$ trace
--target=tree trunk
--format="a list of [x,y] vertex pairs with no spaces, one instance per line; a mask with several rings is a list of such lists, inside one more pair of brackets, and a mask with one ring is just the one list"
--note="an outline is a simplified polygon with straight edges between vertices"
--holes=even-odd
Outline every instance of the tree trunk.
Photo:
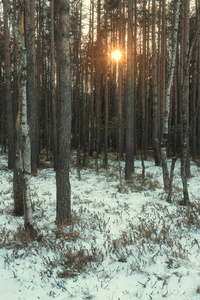
[[[17,65],[17,42],[15,36],[13,32],[13,123],[15,146],[15,152],[16,150],[16,138],[17,140],[16,131],[16,124],[18,105],[18,82]],[[15,20],[16,18],[17,13],[16,8],[16,0],[14,0],[13,3],[13,13]]]
[[128,28],[127,55],[127,88],[126,109],[126,152],[125,173],[125,178],[126,180],[130,180],[133,169],[134,163],[134,149],[133,144],[134,146],[133,139],[133,120],[132,122],[133,114],[134,97],[133,84],[133,79],[134,81],[132,74],[133,74],[132,69],[134,63],[133,60],[133,31],[132,33],[133,25],[133,4],[131,0],[128,0]]
[[153,0],[152,3],[152,91],[153,113],[152,117],[153,127],[152,138],[154,153],[154,157],[156,166],[160,166],[161,162],[158,132],[158,105],[157,84],[157,69],[156,50],[156,40],[155,31],[156,17],[156,13],[155,0]]
[[59,9],[60,25],[60,66],[59,64],[60,75],[59,80],[60,78],[59,87],[60,87],[58,109],[58,162],[56,174],[57,200],[57,212],[56,221],[58,225],[65,224],[71,220],[71,190],[69,178],[70,151],[71,137],[71,90],[70,67],[70,44],[69,7],[69,1],[63,0],[58,1],[60,5]]
[[[123,68],[123,64],[121,60],[117,61],[117,77],[118,75],[117,82],[117,86],[118,110],[118,151],[119,159],[122,159],[123,157],[123,105],[122,88]],[[119,46],[121,50],[122,48],[122,5],[120,0],[119,9]]]
[[[189,35],[190,35],[189,31],[190,25],[189,26],[190,20],[189,12],[190,10],[190,0],[185,0],[184,3],[184,36],[183,55],[184,65],[186,65],[189,51]],[[186,176],[189,177],[190,177],[190,150],[189,143],[190,145],[189,136],[189,131],[188,134],[187,148],[186,165]],[[189,79],[187,83],[184,83],[187,85],[187,89],[185,85],[185,91],[187,96],[188,108],[188,131],[189,129],[189,83]],[[183,68],[183,75],[185,78],[185,68]]]
[[[104,123],[105,127],[104,144],[104,163],[107,164],[108,164],[108,63],[106,59],[105,74],[105,119]],[[106,38],[105,36],[106,44],[106,54],[108,50],[107,44],[108,42],[108,0],[105,0],[105,8],[106,6],[105,13],[105,30]]]
[[181,91],[181,106],[182,128],[182,132],[181,151],[182,149],[181,156],[181,175],[183,187],[183,204],[188,206],[189,202],[189,196],[187,182],[187,177],[186,166],[187,162],[188,150],[189,144],[188,146],[189,136],[189,101],[188,94],[189,76],[190,76],[189,72],[190,64],[194,47],[196,41],[198,36],[200,25],[200,5],[198,8],[197,15],[197,19],[194,36],[193,37],[191,41],[191,43],[188,49],[187,54],[184,61],[184,77],[182,86]]
[[34,18],[31,16],[34,15],[34,9],[33,0],[25,0],[25,22],[26,42],[27,64],[27,91],[28,119],[28,123],[30,128],[31,150],[31,170],[33,174],[37,174],[38,154],[38,125],[37,127],[38,121],[38,105],[37,92],[36,77],[34,60],[35,48],[35,27]]
[[32,210],[31,200],[30,193],[31,159],[31,149],[30,140],[29,129],[27,121],[27,109],[26,86],[26,82],[27,78],[26,69],[27,65],[26,58],[26,50],[24,40],[24,14],[23,10],[20,19],[21,21],[19,29],[16,26],[16,22],[14,18],[12,9],[8,1],[3,0],[4,5],[5,3],[10,20],[13,25],[14,32],[17,40],[19,53],[20,53],[20,60],[19,81],[20,85],[19,94],[19,103],[17,123],[17,136],[18,152],[18,156],[16,160],[15,167],[21,180],[21,194],[23,198],[24,216],[24,225],[26,230],[33,229]]
[[90,98],[90,153],[89,151],[90,156],[93,156],[94,146],[94,4],[93,0],[91,0],[91,9],[90,7],[91,13],[91,83],[90,87],[91,91]]
[[141,150],[142,162],[147,158],[146,139],[147,139],[146,132],[146,0],[144,0],[143,3],[143,25],[142,32],[143,30],[142,41],[142,46],[141,65],[141,112],[142,117],[141,126],[142,130],[141,135]]
[[180,0],[177,0],[176,3],[175,12],[174,19],[175,17],[174,24],[173,38],[172,55],[171,64],[170,68],[169,75],[166,86],[165,97],[165,111],[163,121],[163,136],[161,146],[161,153],[162,159],[163,175],[164,188],[166,191],[169,187],[169,172],[167,166],[167,154],[168,134],[168,125],[169,121],[170,105],[170,96],[173,79],[174,76],[175,62],[177,50],[178,27],[179,21]]
[[198,51],[197,43],[196,42],[195,53],[192,64],[193,66],[193,74],[192,95],[193,95],[191,100],[192,102],[192,118],[191,122],[192,132],[192,155],[193,159],[196,159],[197,151],[197,137],[196,139],[197,131],[197,82],[198,74],[197,69]]
[[96,111],[95,109],[96,115],[96,156],[95,158],[96,170],[98,173],[98,161],[100,152],[101,134],[101,74],[102,68],[100,59],[101,37],[100,25],[101,15],[101,7],[100,0],[98,0],[97,3],[97,49],[96,68],[95,72],[96,78]]
[[52,136],[53,152],[54,164],[54,168],[56,171],[57,165],[57,132],[56,113],[56,106],[55,87],[55,60],[54,33],[55,28],[54,27],[54,0],[51,0],[50,8],[51,10],[51,45],[50,52],[51,58],[50,56],[51,62],[51,81],[50,85],[51,95],[51,103],[52,123]]
[[[161,51],[160,58],[161,56],[160,67],[160,77],[161,75],[160,84],[160,98],[161,96],[160,108],[161,128],[161,136],[163,133],[163,122],[165,107],[165,102],[166,82],[166,17],[165,13],[166,7],[166,0],[162,0],[164,1],[160,1],[162,7],[161,16],[162,21],[161,32]],[[169,177],[169,174],[166,175]],[[161,150],[161,154],[162,156],[162,152]]]
[[15,164],[15,148],[14,131],[13,116],[13,112],[11,94],[11,70],[10,59],[9,38],[8,20],[7,11],[5,5],[4,6],[4,47],[5,67],[5,99],[7,110],[7,126],[8,146],[8,167],[9,169],[13,169]]
[[[198,72],[198,88],[197,105],[197,154],[200,155],[200,72]],[[198,50],[198,70],[200,70],[200,35],[198,38],[198,42],[197,46]]]

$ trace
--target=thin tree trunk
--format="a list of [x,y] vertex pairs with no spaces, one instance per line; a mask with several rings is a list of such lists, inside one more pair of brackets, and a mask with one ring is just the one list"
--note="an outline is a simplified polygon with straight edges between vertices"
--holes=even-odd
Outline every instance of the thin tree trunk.
[[[41,0],[38,0],[38,23],[37,42],[37,83],[38,97],[38,101],[41,105],[43,97],[42,91],[43,89],[43,84],[41,79],[42,77],[42,9]],[[38,132],[38,136],[43,140],[43,136],[40,136],[41,128],[41,111],[38,112],[39,116]],[[44,116],[42,116],[42,121],[44,120]]]
[[174,156],[172,157],[171,170],[169,184],[169,191],[167,200],[170,204],[172,201],[172,191],[173,185],[174,171],[175,165],[177,158],[177,156]]
[[164,188],[166,191],[169,187],[169,173],[167,165],[167,154],[168,134],[168,125],[169,121],[170,105],[170,96],[173,79],[174,76],[175,62],[177,50],[178,27],[179,21],[180,0],[177,0],[176,3],[175,11],[175,15],[173,35],[172,57],[171,62],[170,71],[166,86],[165,99],[165,110],[163,122],[163,137],[161,145],[161,155],[162,159],[163,175]]
[[[162,10],[161,13],[162,17],[161,36],[161,52],[160,57],[161,55],[160,68],[161,68],[160,73],[161,78],[160,83],[160,93],[161,99],[160,108],[161,128],[161,135],[163,135],[163,123],[165,107],[165,103],[166,83],[166,18],[165,14],[166,6],[166,0],[165,0],[160,1],[160,2],[162,6]],[[169,172],[167,172],[167,176],[169,177]],[[161,150],[161,154],[162,156],[162,152]]]
[[142,163],[147,156],[146,141],[147,136],[146,135],[146,119],[145,121],[146,115],[146,0],[144,0],[143,3],[143,26],[142,31],[143,29],[142,42],[142,55],[141,60],[142,58],[141,65],[141,69],[142,67],[141,74],[141,97],[142,119],[141,126],[142,130],[141,143],[141,149]]
[[54,166],[55,171],[57,167],[57,132],[56,113],[56,106],[55,87],[55,52],[54,41],[55,43],[54,32],[55,28],[54,27],[54,0],[51,0],[50,8],[51,10],[51,46],[50,50],[51,60],[51,87],[50,85],[51,93],[51,103],[52,123],[52,138],[53,150]]
[[198,48],[196,43],[195,52],[195,53],[193,61],[193,76],[192,93],[193,95],[191,101],[192,99],[192,118],[191,122],[192,132],[192,153],[193,159],[196,159],[197,151],[197,140],[196,136],[197,132],[197,81],[198,75],[197,70]]
[[155,163],[158,167],[161,163],[160,150],[159,146],[158,129],[158,104],[157,85],[157,62],[156,57],[157,59],[156,52],[156,38],[155,33],[156,17],[156,13],[155,0],[153,0],[152,3],[152,88],[153,108],[153,117],[152,115],[153,129],[152,136],[154,153]]
[[[184,64],[186,64],[189,51],[189,44],[190,42],[189,37],[190,33],[189,30],[190,24],[189,26],[190,20],[189,12],[190,10],[190,0],[185,0],[184,3],[184,54],[183,52],[184,58]],[[187,150],[186,163],[186,176],[189,177],[190,177],[190,148],[189,143],[190,145],[189,136],[189,131],[188,134]],[[188,105],[188,129],[189,127],[189,87],[189,81],[188,79],[187,86],[187,90],[185,86],[185,92],[187,93]],[[183,71],[184,77],[185,75],[185,68]]]
[[91,4],[90,8],[91,14],[91,83],[90,87],[91,91],[90,98],[90,150],[89,152],[90,156],[93,156],[94,146],[94,4],[93,0],[91,0]]
[[[108,63],[106,59],[105,72],[105,122],[104,120],[105,128],[104,145],[104,163],[107,164],[108,164]],[[108,42],[108,5],[108,0],[105,0],[105,8],[106,6],[105,13],[105,29],[106,39],[105,37],[106,43],[106,54],[108,50],[107,44]]]
[[100,0],[98,0],[97,3],[97,50],[96,69],[96,74],[95,72],[96,78],[96,159],[95,157],[96,170],[98,173],[98,167],[99,169],[98,162],[100,151],[100,146],[101,140],[100,142],[101,136],[101,70],[102,70],[100,58],[100,54],[101,40],[100,42],[101,36],[100,26],[101,14],[101,7]]
[[8,20],[7,11],[5,5],[4,6],[4,47],[5,67],[5,99],[7,110],[7,124],[8,144],[8,167],[9,169],[13,169],[15,164],[15,148],[14,131],[13,116],[13,112],[11,94],[11,71],[10,56],[9,41],[9,37]]
[[37,96],[36,75],[34,66],[35,40],[34,35],[35,37],[35,24],[31,24],[34,22],[34,18],[30,16],[34,15],[34,11],[31,11],[31,9],[34,10],[33,4],[33,0],[25,0],[25,28],[26,36],[27,70],[27,93],[28,115],[28,123],[30,128],[31,148],[31,169],[33,174],[37,174],[38,152],[38,140],[37,136],[38,132],[37,124],[38,120],[38,114],[37,107],[38,109]]
[[[122,159],[123,157],[123,106],[122,89],[122,85],[123,69],[123,65],[120,59],[118,62],[117,60],[117,66],[118,72],[117,76],[118,76],[117,80],[118,82],[117,86],[118,96],[117,94],[118,100],[118,151],[119,159]],[[122,47],[122,13],[121,0],[119,3],[119,45],[121,49]]]
[[131,0],[128,0],[128,28],[127,55],[127,88],[126,109],[126,152],[125,173],[125,178],[126,180],[130,180],[132,172],[133,172],[134,160],[134,150],[133,146],[134,144],[132,140],[134,138],[133,135],[133,120],[132,122],[133,114],[133,104],[134,100],[133,81],[134,80],[132,74],[133,74],[132,70],[133,64],[133,14],[133,4]]
[[[17,65],[17,42],[14,33],[13,34],[13,128],[14,132],[15,148],[15,152],[16,150],[16,138],[17,140],[16,128],[15,124],[16,124],[18,104],[18,82]],[[16,8],[16,0],[14,0],[13,3],[13,13],[15,20],[16,18],[17,13]]]

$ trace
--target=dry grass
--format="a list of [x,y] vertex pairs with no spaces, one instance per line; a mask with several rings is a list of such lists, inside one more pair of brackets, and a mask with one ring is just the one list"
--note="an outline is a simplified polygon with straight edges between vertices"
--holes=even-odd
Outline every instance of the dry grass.
[[54,168],[54,164],[49,162],[41,161],[40,162],[38,168],[41,169],[50,169]]
[[42,238],[42,236],[38,234],[37,230],[25,230],[23,226],[19,225],[21,226],[18,226],[16,231],[11,230],[7,230],[5,227],[1,230],[0,235],[0,240],[1,248],[12,249],[22,249],[27,246],[34,241],[38,241],[39,242]]

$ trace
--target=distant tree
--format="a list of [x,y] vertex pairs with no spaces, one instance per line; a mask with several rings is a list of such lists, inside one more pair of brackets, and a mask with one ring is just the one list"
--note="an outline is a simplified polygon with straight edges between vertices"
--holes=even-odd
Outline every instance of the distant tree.
[[95,158],[96,167],[97,173],[98,171],[99,166],[98,165],[98,161],[100,153],[101,145],[101,94],[101,83],[102,65],[101,58],[102,60],[101,53],[101,1],[97,0],[97,29],[96,54],[96,58],[95,79],[95,84],[96,104],[95,114],[96,122],[96,160]]
[[[18,105],[18,80],[17,61],[18,57],[17,50],[17,42],[13,29],[13,88],[13,111],[14,133],[15,145],[16,143],[16,124]],[[16,0],[13,0],[13,14],[15,19],[17,19],[17,9]],[[15,146],[16,148],[16,145]],[[15,150],[16,152],[16,149]]]
[[158,87],[157,80],[157,72],[158,64],[156,48],[156,9],[155,0],[152,0],[152,100],[153,104],[152,113],[152,138],[154,153],[155,164],[158,166],[161,164],[160,149],[159,145],[158,124],[158,92],[157,85]]
[[89,44],[91,51],[91,59],[90,74],[91,72],[90,79],[90,91],[91,89],[90,96],[90,114],[89,118],[90,126],[90,148],[89,152],[90,156],[93,156],[94,148],[94,59],[95,61],[94,55],[95,57],[94,50],[94,2],[95,1],[91,0],[90,7],[90,27]]
[[[159,73],[160,77],[160,111],[161,123],[160,121],[161,129],[161,138],[163,134],[163,123],[165,108],[165,101],[166,81],[166,58],[167,60],[166,53],[166,0],[162,0],[164,1],[159,1],[160,3],[160,7],[161,11],[160,12],[161,24],[160,28],[161,26],[160,40],[161,38],[160,45],[160,69]],[[169,173],[168,176],[169,178]]]
[[143,9],[142,7],[143,13],[143,17],[142,36],[142,42],[141,67],[141,116],[142,114],[141,121],[141,126],[142,130],[141,139],[141,146],[142,160],[147,158],[147,139],[148,139],[146,126],[147,128],[147,115],[148,113],[146,103],[146,91],[147,93],[146,84],[147,63],[146,54],[147,43],[146,32],[146,0],[143,0]]
[[[118,72],[118,79],[117,77],[118,84],[117,88],[118,94],[117,92],[118,102],[118,151],[119,159],[122,159],[123,157],[123,103],[124,105],[123,96],[123,86],[122,88],[123,80],[123,65],[122,58],[117,62]],[[122,33],[123,29],[123,24],[122,20],[123,18],[122,5],[122,1],[119,1],[119,9],[118,7],[119,13],[119,45],[120,49],[123,49],[122,45],[123,37]]]
[[134,105],[134,96],[135,94],[133,89],[134,85],[133,84],[134,80],[133,75],[134,65],[133,58],[134,60],[133,49],[133,2],[130,0],[128,2],[128,26],[127,31],[128,29],[127,52],[127,81],[126,104],[126,151],[125,174],[125,180],[129,180],[133,171],[134,165],[134,145],[133,141],[134,137],[133,125]]
[[[106,60],[104,76],[105,76],[105,105],[104,103],[105,111],[105,119],[104,126],[105,124],[104,141],[104,163],[107,164],[108,164],[108,100],[109,102],[108,95],[108,64],[107,60]],[[106,50],[106,54],[108,51],[108,0],[105,0],[105,36]]]
[[193,67],[192,74],[192,95],[191,99],[192,105],[191,103],[192,116],[191,120],[192,136],[192,155],[193,159],[196,159],[197,151],[197,115],[198,111],[197,102],[198,104],[197,97],[197,92],[198,74],[197,62],[198,60],[198,43],[196,43],[194,51],[193,61],[192,63]]

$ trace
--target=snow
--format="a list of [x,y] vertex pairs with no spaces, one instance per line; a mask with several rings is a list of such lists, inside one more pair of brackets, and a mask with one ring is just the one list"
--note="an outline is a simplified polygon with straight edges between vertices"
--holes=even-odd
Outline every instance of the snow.
[[119,164],[114,154],[109,154],[109,166],[104,166],[101,158],[99,162],[99,174],[96,173],[94,161],[89,160],[87,167],[81,169],[81,180],[78,180],[77,170],[72,164],[70,175],[72,198],[73,218],[72,223],[65,227],[59,228],[55,225],[56,209],[56,188],[55,173],[52,168],[39,169],[38,175],[31,178],[31,194],[34,210],[34,222],[42,237],[40,240],[30,240],[23,229],[23,217],[17,217],[13,215],[12,172],[7,169],[7,159],[5,155],[0,156],[0,181],[1,185],[0,198],[0,282],[1,300],[18,300],[55,299],[59,300],[76,299],[114,300],[145,299],[159,300],[163,298],[170,300],[176,299],[187,300],[200,299],[200,215],[199,193],[200,189],[200,175],[199,168],[195,162],[191,162],[191,177],[188,181],[190,198],[195,207],[186,208],[177,204],[182,198],[180,171],[180,161],[176,162],[172,204],[166,203],[166,195],[163,190],[162,173],[161,167],[154,167],[154,161],[149,157],[145,164],[145,180],[142,185],[142,170],[140,158],[135,160],[135,174],[130,182],[124,182],[124,162],[120,162],[122,169],[122,187],[119,178]]

